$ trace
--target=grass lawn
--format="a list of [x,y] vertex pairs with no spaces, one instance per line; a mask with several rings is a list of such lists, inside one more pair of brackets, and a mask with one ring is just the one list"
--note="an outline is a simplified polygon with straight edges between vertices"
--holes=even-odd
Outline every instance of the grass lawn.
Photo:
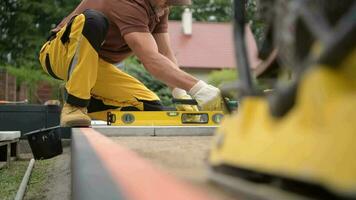
[[[3,200],[14,199],[15,196],[24,175],[30,161],[15,161],[11,163],[10,168],[6,168],[0,169],[0,199]],[[36,161],[29,181],[24,199],[43,199],[45,191],[43,186],[47,183],[48,179],[48,170],[51,165],[51,160],[42,160],[40,161]]]

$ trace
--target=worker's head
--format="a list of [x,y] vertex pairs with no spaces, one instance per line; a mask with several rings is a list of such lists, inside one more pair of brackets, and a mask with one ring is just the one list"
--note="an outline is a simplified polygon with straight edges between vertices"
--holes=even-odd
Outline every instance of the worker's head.
[[191,0],[167,0],[167,4],[170,6],[178,6],[189,5],[191,4]]

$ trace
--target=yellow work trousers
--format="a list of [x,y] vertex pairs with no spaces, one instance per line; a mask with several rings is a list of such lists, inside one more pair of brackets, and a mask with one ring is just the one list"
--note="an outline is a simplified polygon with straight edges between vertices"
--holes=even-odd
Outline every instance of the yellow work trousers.
[[[99,106],[104,108],[94,109],[93,111],[105,110],[105,108],[113,108],[134,107],[140,110],[144,110],[144,102],[154,102],[160,105],[158,96],[147,88],[138,80],[117,68],[116,66],[101,59],[98,54],[98,50],[102,42],[98,45],[96,39],[97,35],[95,27],[90,27],[92,23],[86,23],[86,20],[93,19],[93,17],[89,18],[85,13],[76,16],[64,27],[45,43],[41,49],[39,57],[43,70],[53,77],[65,81],[65,88],[68,94],[66,102],[73,105],[83,107],[90,107],[89,104],[99,102]],[[101,36],[103,40],[106,37]],[[94,18],[96,17],[94,12]]]

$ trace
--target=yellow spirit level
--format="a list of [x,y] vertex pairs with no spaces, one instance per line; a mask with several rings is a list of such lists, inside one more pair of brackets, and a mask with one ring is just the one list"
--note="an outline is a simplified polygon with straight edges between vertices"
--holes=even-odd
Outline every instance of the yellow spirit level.
[[107,124],[117,126],[186,126],[202,126],[200,125],[209,126],[214,126],[219,125],[224,115],[222,111],[193,111],[195,112],[187,111],[111,111],[107,113]]

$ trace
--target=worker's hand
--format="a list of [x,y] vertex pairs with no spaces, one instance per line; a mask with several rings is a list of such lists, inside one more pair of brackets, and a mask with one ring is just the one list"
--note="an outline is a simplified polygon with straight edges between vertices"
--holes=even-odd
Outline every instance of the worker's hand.
[[[172,91],[172,96],[176,99],[192,99],[190,95],[188,95],[186,91],[182,89],[178,88],[174,88]],[[190,105],[179,104],[175,106],[178,111],[199,111],[198,107],[194,105]]]
[[202,110],[207,111],[213,111],[217,110],[221,111],[222,109],[222,100],[221,96],[220,91],[219,89],[200,80],[190,89],[189,93],[198,103]]

